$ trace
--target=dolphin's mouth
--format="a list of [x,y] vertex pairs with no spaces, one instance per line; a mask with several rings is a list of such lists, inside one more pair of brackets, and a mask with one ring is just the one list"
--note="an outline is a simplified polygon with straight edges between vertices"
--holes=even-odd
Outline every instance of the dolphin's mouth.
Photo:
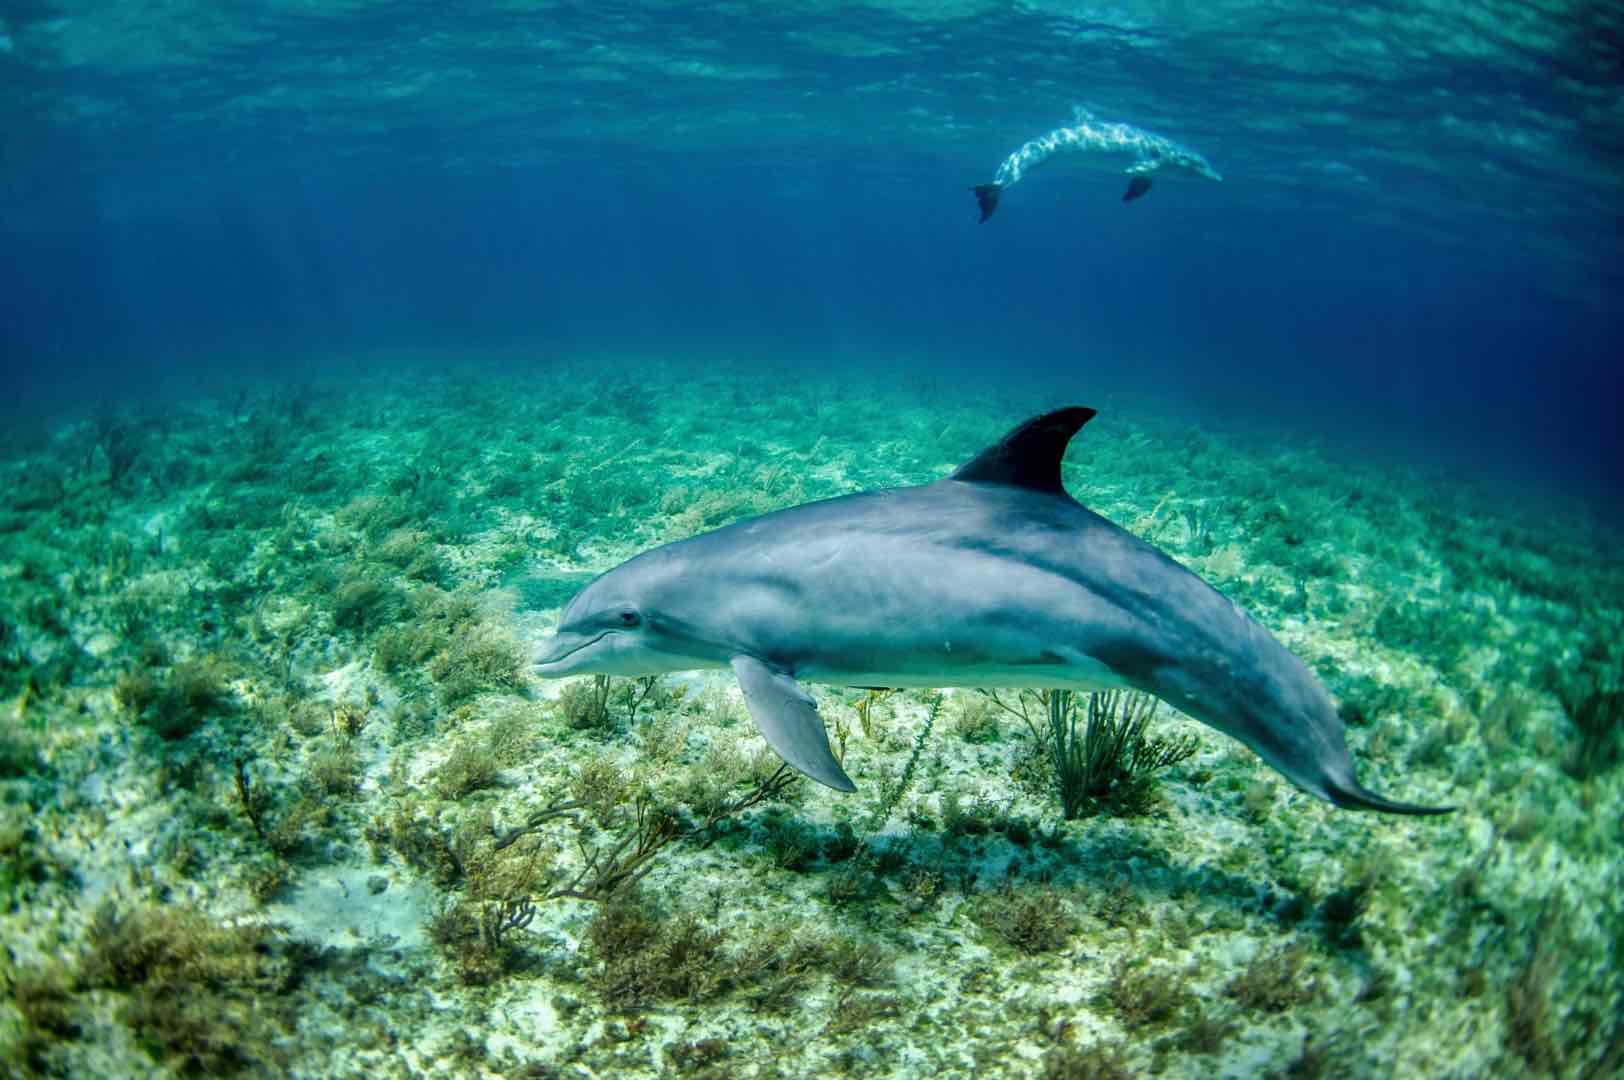
[[609,635],[610,631],[603,631],[593,637],[553,654],[544,656],[536,660],[533,666],[538,669],[561,664],[577,653],[597,643]]

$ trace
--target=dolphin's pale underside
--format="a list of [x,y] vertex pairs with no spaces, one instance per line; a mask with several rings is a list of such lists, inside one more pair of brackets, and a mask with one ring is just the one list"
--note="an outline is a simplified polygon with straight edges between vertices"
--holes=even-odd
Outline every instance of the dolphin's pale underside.
[[632,676],[705,668],[732,668],[754,722],[783,760],[819,782],[846,792],[856,788],[832,753],[814,701],[799,681],[851,686],[1136,688],[1241,741],[1299,787],[1338,806],[1408,814],[1443,812],[1387,800],[1356,781],[1337,709],[1319,680],[1254,619],[1171,558],[1074,501],[1061,486],[1061,461],[1070,440],[1095,411],[1074,406],[1034,418],[943,480],[916,487],[877,490],[788,508],[644,552],[597,578],[570,602],[536,672],[551,677],[587,672]]

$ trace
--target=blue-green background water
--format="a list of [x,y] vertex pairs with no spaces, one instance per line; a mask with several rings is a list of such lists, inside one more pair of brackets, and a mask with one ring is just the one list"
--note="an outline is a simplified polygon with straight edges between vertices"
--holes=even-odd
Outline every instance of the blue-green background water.
[[[1618,10],[1592,3],[1184,4],[253,3],[137,5],[29,0],[0,10],[0,274],[7,380],[26,409],[69,395],[116,395],[163,375],[311,369],[358,350],[658,351],[672,356],[762,353],[863,367],[898,353],[972,383],[1014,370],[1100,371],[1102,382],[1124,375],[1204,406],[1386,446],[1401,458],[1517,470],[1613,503],[1623,474],[1617,428],[1624,147]],[[1018,143],[1068,120],[1077,105],[1172,136],[1205,153],[1226,177],[1223,185],[1165,182],[1143,201],[1122,205],[1119,179],[1037,171],[979,228],[969,192]]]
[[[1618,424],[1624,121],[1617,7],[1578,3],[622,4],[0,0],[0,1074],[28,1076],[590,1076],[1605,1077],[1624,1071],[1624,605]],[[644,681],[535,678],[532,662],[580,585],[643,550],[816,498],[939,478],[1026,417],[1071,401],[1101,410],[1066,454],[1066,490],[1221,590],[1327,682],[1361,783],[1451,815],[1395,818],[1339,810],[1298,791],[1240,742],[1165,708],[1152,736],[1190,755],[1067,818],[1045,706],[1034,696],[865,692],[808,683],[856,794],[801,784],[737,810],[776,765],[729,671]],[[982,225],[968,188],[1080,106],[1173,138],[1210,158],[1224,183],[1165,180],[1128,205],[1121,174],[1039,166]],[[654,836],[663,845],[632,885],[599,873]]]

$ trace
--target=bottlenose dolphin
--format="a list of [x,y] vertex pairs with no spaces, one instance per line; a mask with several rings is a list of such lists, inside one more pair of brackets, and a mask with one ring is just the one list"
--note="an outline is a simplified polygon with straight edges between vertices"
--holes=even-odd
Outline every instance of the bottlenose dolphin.
[[830,749],[815,703],[796,680],[867,687],[1039,687],[1087,690],[1124,686],[1147,692],[1242,742],[1303,790],[1342,807],[1410,814],[1444,812],[1390,801],[1358,784],[1345,744],[1343,724],[1328,693],[1309,669],[1239,607],[1166,555],[1079,504],[1062,489],[1061,463],[1067,444],[1096,411],[1074,406],[1033,418],[941,481],[854,494],[784,509],[644,552],[598,577],[570,601],[536,671],[547,678],[585,672],[630,676],[732,666],[750,713],[769,744],[793,767],[833,789],[856,790]]
[[1086,153],[1090,158],[1129,160],[1124,171],[1130,181],[1123,202],[1139,199],[1151,189],[1152,174],[1178,174],[1219,181],[1223,180],[1202,155],[1166,138],[1127,123],[1100,121],[1087,111],[1078,108],[1073,126],[1061,127],[1023,144],[1002,162],[992,182],[971,187],[980,208],[980,222],[985,222],[996,209],[1003,190],[1021,180],[1028,171],[1062,151]]

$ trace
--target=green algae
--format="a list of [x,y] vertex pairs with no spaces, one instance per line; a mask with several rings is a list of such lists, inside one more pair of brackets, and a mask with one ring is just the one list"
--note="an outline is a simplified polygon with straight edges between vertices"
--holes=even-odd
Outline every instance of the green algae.
[[[1550,511],[1521,518],[1466,488],[1173,422],[1152,402],[1118,401],[1074,448],[1066,482],[1092,507],[1163,546],[1248,606],[1331,683],[1361,770],[1395,792],[1463,807],[1443,823],[1397,822],[1334,811],[1287,788],[1245,751],[1178,716],[1158,721],[1170,738],[1199,740],[1141,816],[1063,819],[1040,735],[971,693],[866,695],[816,687],[845,766],[863,790],[846,799],[802,783],[769,802],[724,814],[776,768],[724,677],[533,683],[523,653],[583,580],[643,547],[808,498],[935,478],[1057,391],[1011,389],[995,402],[870,392],[834,380],[738,393],[742,371],[701,376],[649,364],[641,394],[583,364],[489,379],[402,375],[300,395],[254,389],[241,404],[177,402],[112,483],[94,421],[70,420],[0,470],[40,480],[0,487],[9,529],[0,535],[0,783],[8,960],[0,1039],[33,1073],[72,1075],[112,1060],[128,1073],[362,1070],[431,1075],[436,1069],[765,1076],[828,1070],[903,1076],[994,1068],[1007,1075],[1382,1074],[1401,1062],[1435,1072],[1582,1074],[1616,1058],[1618,845],[1624,783],[1609,741],[1624,590],[1603,525]],[[627,888],[579,899],[620,842],[671,821]],[[221,969],[164,953],[138,964],[163,936],[216,951]],[[187,985],[200,1005],[145,1003]],[[709,399],[728,401],[727,417],[695,421]],[[1352,1045],[1328,1034],[1352,1025],[1373,1034]],[[97,1002],[111,1002],[112,1026],[87,1023]]]

